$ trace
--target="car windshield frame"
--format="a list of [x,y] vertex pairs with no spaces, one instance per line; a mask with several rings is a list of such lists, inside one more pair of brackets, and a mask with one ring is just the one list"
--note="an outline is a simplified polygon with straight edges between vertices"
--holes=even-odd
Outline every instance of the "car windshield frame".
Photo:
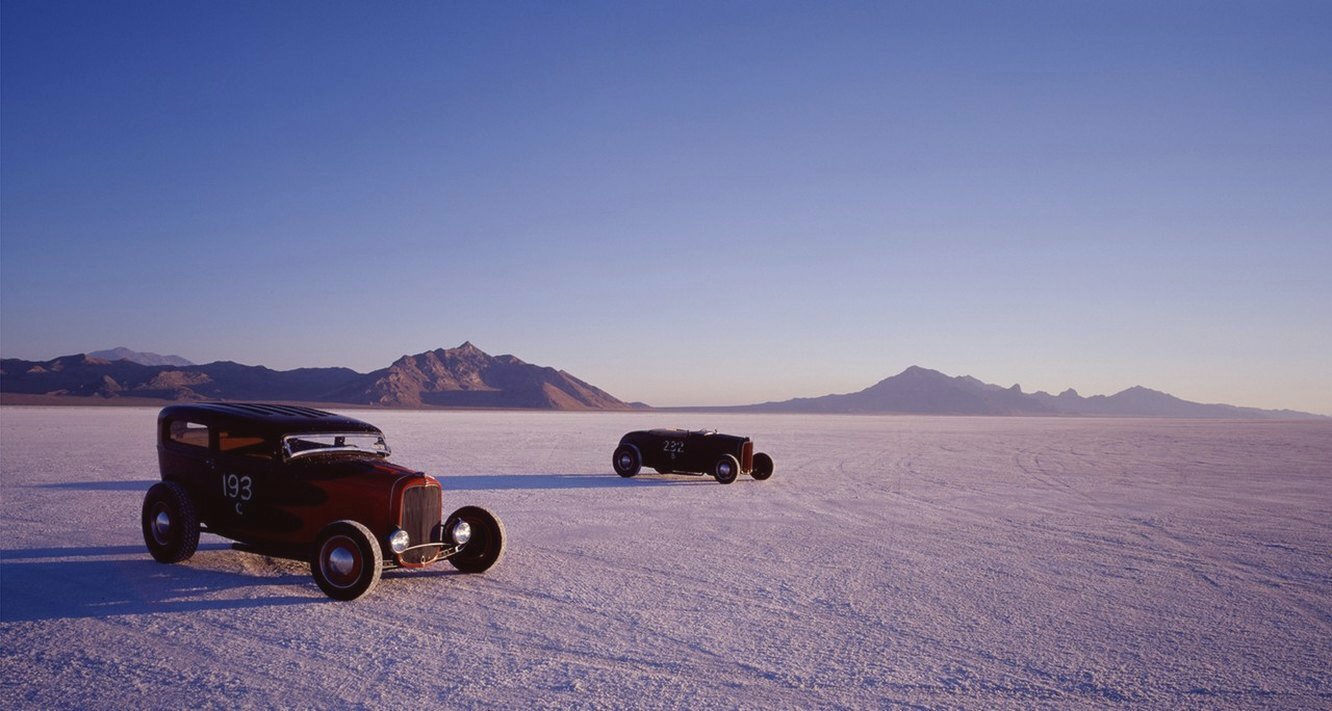
[[385,459],[390,455],[391,449],[382,433],[364,432],[308,432],[283,435],[281,446],[283,459],[287,461],[313,456],[349,453],[375,455]]

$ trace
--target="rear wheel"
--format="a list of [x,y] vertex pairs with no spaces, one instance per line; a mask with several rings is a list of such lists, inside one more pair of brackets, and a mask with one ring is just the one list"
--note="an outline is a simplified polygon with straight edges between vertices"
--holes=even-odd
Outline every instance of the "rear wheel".
[[733,455],[727,454],[721,457],[713,464],[711,472],[712,476],[721,484],[728,484],[735,481],[739,472],[739,464],[737,459]]
[[766,480],[773,474],[774,468],[773,461],[770,456],[761,452],[754,455],[753,462],[753,468],[750,475],[757,480]]
[[449,516],[444,525],[444,531],[449,532],[457,530],[457,525],[461,522],[468,524],[469,536],[459,551],[448,558],[455,568],[464,573],[478,573],[483,572],[494,566],[502,558],[506,533],[503,524],[495,515],[480,507],[468,506],[459,509]]
[[326,526],[317,538],[314,555],[311,561],[311,572],[316,582],[326,595],[337,600],[354,600],[370,592],[380,580],[383,564],[382,551],[367,527],[353,520],[340,520]]
[[631,477],[639,473],[642,464],[640,454],[635,447],[628,445],[620,445],[615,451],[613,457],[613,466],[617,474],[626,478]]
[[145,495],[141,515],[141,521],[145,544],[154,559],[162,563],[177,563],[189,559],[197,549],[200,530],[197,510],[186,489],[176,482],[161,482],[152,486]]

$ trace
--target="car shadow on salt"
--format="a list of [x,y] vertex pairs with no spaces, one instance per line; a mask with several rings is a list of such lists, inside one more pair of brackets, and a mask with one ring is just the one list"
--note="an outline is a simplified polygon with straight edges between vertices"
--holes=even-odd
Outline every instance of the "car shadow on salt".
[[[310,584],[310,576],[294,573],[259,575],[205,568],[196,562],[167,566],[151,560],[142,546],[0,550],[0,622],[104,618],[125,615],[259,608],[280,605],[317,604],[328,600],[315,589],[303,596],[264,594],[263,587]],[[202,553],[230,548],[221,544],[199,546]]]
[[154,479],[152,480],[115,481],[94,481],[62,482],[38,485],[38,488],[65,490],[94,491],[132,491],[145,492],[160,480]]
[[[26,548],[20,549],[0,550],[0,561],[43,559],[53,559],[48,562],[71,562],[90,557],[104,558],[118,556],[148,555],[146,547],[142,544],[136,545],[88,547],[83,546],[73,547]],[[229,550],[230,545],[222,543],[207,543],[201,542],[195,550],[202,552],[213,550]]]
[[480,474],[444,475],[439,478],[445,490],[473,491],[528,489],[624,489],[660,486],[685,486],[716,483],[711,477],[647,474],[626,478],[611,474],[571,474],[534,473],[530,474]]

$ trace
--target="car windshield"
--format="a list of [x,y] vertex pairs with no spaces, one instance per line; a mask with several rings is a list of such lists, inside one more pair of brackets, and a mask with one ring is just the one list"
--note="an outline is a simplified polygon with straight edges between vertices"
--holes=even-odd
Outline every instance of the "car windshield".
[[391,451],[382,434],[372,433],[308,433],[296,435],[288,435],[283,438],[282,447],[284,456],[288,459],[325,454],[346,453],[364,453],[387,457]]

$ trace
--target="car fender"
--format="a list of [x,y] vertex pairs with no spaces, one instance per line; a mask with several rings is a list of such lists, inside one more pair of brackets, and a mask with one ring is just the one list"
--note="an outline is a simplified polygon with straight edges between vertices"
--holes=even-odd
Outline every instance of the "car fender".
[[631,442],[621,441],[620,446],[630,447],[636,454],[641,465],[643,465],[644,461],[641,449],[635,444]]

